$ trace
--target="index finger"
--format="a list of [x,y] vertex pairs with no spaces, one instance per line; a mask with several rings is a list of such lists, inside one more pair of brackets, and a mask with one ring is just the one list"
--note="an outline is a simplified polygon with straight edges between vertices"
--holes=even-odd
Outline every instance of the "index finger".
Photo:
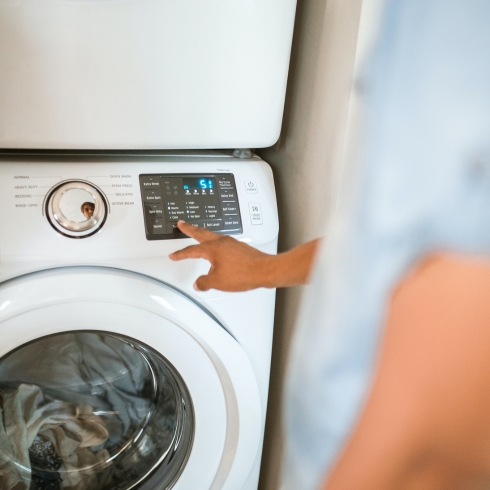
[[181,220],[180,219],[177,223],[178,228],[185,234],[190,237],[195,239],[200,243],[204,243],[209,241],[216,240],[222,236],[207,230],[203,229],[191,224]]

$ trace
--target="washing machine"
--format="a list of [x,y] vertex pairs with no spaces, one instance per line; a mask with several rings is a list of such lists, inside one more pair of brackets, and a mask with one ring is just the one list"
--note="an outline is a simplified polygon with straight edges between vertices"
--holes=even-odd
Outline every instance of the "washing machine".
[[274,313],[275,291],[263,289],[244,293],[196,292],[191,285],[210,268],[205,260],[170,261],[168,254],[195,242],[181,234],[175,225],[179,218],[215,232],[232,236],[269,254],[277,251],[278,221],[272,170],[250,150],[275,144],[281,129],[296,0],[137,0],[0,0],[0,339],[0,489],[131,490],[257,490],[267,401]]
[[255,489],[257,485],[266,411],[274,309],[274,290],[262,289],[246,293],[196,292],[191,284],[210,267],[203,259],[172,263],[168,254],[194,242],[175,230],[176,219],[182,218],[198,226],[231,235],[268,253],[276,253],[278,229],[277,211],[271,168],[256,156],[240,161],[224,151],[205,155],[181,153],[139,157],[109,156],[99,157],[11,155],[0,157],[0,386],[4,421],[0,425],[1,489],[33,488],[182,490]]

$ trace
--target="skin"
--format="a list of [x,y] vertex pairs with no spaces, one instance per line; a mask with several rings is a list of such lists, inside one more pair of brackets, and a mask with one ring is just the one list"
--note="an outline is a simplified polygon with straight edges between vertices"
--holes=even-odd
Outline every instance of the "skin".
[[199,291],[207,291],[211,288],[230,292],[245,291],[261,287],[272,288],[287,287],[306,283],[309,276],[319,240],[315,240],[278,255],[269,255],[231,237],[220,235],[179,220],[178,227],[182,232],[198,241],[199,245],[192,245],[169,255],[170,259],[175,261],[202,258],[207,260],[211,263],[211,267],[207,275],[199,277],[194,284],[194,288]]
[[429,256],[400,282],[391,299],[377,370],[370,395],[359,422],[337,464],[323,486],[323,490],[361,489],[366,490],[473,490],[490,488],[490,261],[445,253]]

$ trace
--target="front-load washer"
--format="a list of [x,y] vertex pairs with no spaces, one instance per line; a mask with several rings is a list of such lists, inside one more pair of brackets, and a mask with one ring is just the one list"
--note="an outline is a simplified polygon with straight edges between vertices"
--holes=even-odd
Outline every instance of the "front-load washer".
[[257,488],[267,402],[275,291],[264,289],[243,293],[195,292],[191,284],[210,267],[206,260],[169,261],[168,254],[194,242],[178,233],[175,227],[177,218],[234,237],[268,253],[277,253],[278,222],[274,186],[270,167],[255,156],[241,161],[224,152],[182,153],[145,155],[32,155],[9,154],[0,156],[0,393],[3,416],[0,420],[0,488],[7,490],[52,488],[86,490],[220,490],[252,490]]

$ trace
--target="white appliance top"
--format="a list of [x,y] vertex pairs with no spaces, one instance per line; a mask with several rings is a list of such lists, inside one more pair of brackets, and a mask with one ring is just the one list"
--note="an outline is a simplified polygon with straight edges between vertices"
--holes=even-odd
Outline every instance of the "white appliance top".
[[296,0],[178,0],[118,0],[112,1],[42,0],[1,0],[0,5],[0,148],[51,149],[160,149],[253,148],[271,146],[278,138],[281,127]]

